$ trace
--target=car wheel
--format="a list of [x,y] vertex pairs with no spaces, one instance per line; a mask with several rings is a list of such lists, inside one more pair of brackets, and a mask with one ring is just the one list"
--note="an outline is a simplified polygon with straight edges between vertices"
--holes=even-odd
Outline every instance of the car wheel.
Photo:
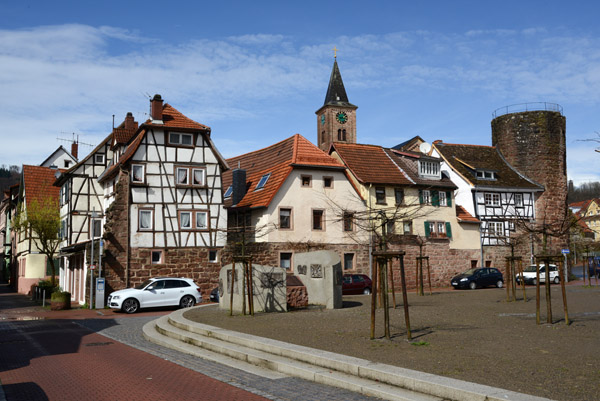
[[123,302],[122,306],[122,310],[127,313],[130,314],[137,312],[139,309],[139,303],[136,299],[132,298],[128,298]]
[[502,280],[498,280],[496,284],[497,289],[498,288],[502,288],[503,286],[503,282]]
[[472,290],[476,289],[477,287],[476,283],[473,281],[469,283],[469,288]]
[[560,280],[558,276],[556,276],[553,281],[555,285],[556,284],[559,284]]
[[537,281],[534,277],[534,279],[532,279],[531,284],[533,285],[537,285]]
[[367,287],[368,288],[364,288],[363,293],[364,295],[368,295],[371,294],[371,289]]
[[182,308],[186,308],[194,306],[195,302],[194,298],[192,296],[188,295],[185,296],[180,299],[180,307]]

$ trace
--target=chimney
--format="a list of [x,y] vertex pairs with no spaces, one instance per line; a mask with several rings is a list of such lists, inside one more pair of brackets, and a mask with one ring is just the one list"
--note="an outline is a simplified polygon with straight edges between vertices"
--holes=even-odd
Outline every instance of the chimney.
[[78,157],[78,142],[73,142],[71,146],[71,154],[77,161]]
[[246,170],[239,168],[237,168],[232,171],[232,204],[236,205],[242,200],[246,193]]
[[151,103],[151,116],[152,120],[162,122],[162,118],[163,100],[160,94],[155,94],[153,98],[150,103]]
[[125,130],[130,131],[135,131],[137,128],[137,124],[134,119],[132,112],[128,112],[125,119],[124,126]]

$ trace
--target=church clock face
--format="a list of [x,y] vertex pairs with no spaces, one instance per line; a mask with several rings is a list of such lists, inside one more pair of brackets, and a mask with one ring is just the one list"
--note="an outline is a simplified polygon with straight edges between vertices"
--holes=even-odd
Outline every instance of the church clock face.
[[326,120],[325,114],[322,114],[320,119],[321,123],[321,125],[324,125],[325,124],[325,120]]
[[336,119],[339,123],[344,124],[348,121],[348,117],[346,113],[344,112],[338,112],[336,115]]

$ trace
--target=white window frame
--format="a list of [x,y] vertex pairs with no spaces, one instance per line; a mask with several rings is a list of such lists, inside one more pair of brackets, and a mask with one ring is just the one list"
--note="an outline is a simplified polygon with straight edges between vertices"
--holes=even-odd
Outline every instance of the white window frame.
[[231,184],[227,189],[224,194],[224,198],[228,198],[232,196],[233,189]]
[[484,194],[484,201],[486,206],[500,206],[501,202],[501,198],[500,194],[491,192],[492,193],[488,192]]
[[431,191],[429,190],[423,190],[422,192],[423,204],[427,204],[427,205],[431,204]]
[[[205,186],[206,184],[206,169],[204,168],[192,167],[191,170],[191,177],[190,175],[192,187],[193,186]],[[196,182],[195,184],[196,172],[201,172],[201,183],[197,184]]]
[[440,163],[435,161],[419,160],[419,175],[423,177],[433,177],[440,178]]
[[[279,253],[279,266],[287,271],[292,271],[293,263],[293,252],[289,251],[283,251]],[[282,263],[282,255],[284,255],[285,254],[289,254],[290,255],[289,262],[289,267],[283,267],[281,261]]]
[[[193,216],[192,211],[179,211],[178,217],[180,230],[192,230],[193,228],[193,222],[192,218]],[[184,216],[185,215],[189,216],[188,217],[188,225],[184,226],[182,222],[182,216]]]
[[[145,181],[145,165],[143,164],[132,164],[131,167],[131,182],[134,183],[144,183]],[[141,180],[139,180],[135,179],[135,177],[134,170],[137,168],[141,168]]]
[[271,173],[270,173],[263,175],[257,184],[255,190],[259,190],[264,188],[270,177]]
[[95,154],[94,157],[94,164],[104,164],[105,160],[105,155],[103,154]]
[[[188,167],[176,167],[176,178],[175,176],[176,181],[176,185],[189,185],[190,179],[190,172]],[[180,182],[180,177],[179,179],[180,172],[181,171],[185,172],[185,178],[184,182]]]
[[[153,229],[154,217],[153,219],[154,211],[151,209],[139,209],[138,212],[138,231],[152,231]],[[150,227],[142,227],[142,214],[146,214],[144,213],[150,213]]]
[[503,222],[488,222],[488,233],[490,237],[500,238],[501,237],[505,237],[504,229],[504,225]]
[[[195,229],[200,230],[207,230],[209,226],[209,216],[207,211],[196,211],[194,214],[194,219]],[[204,226],[199,226],[198,223],[198,216],[200,215],[204,215],[204,222],[205,220]]]
[[438,194],[439,206],[447,206],[448,204],[447,200],[446,193],[445,191],[438,191]]
[[517,207],[522,207],[524,204],[524,197],[522,193],[517,193],[514,195],[515,205]]
[[[194,146],[193,134],[185,133],[173,132],[169,132],[168,137],[168,142],[170,145],[183,146]],[[184,144],[183,141],[183,137],[189,137],[190,139],[190,143],[188,144]],[[176,140],[174,139],[177,138]]]

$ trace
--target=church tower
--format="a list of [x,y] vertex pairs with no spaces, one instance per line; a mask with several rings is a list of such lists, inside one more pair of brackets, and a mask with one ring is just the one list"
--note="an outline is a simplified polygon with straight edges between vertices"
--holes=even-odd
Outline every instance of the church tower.
[[337,62],[335,57],[327,92],[323,106],[316,111],[317,119],[317,140],[319,148],[326,152],[328,151],[331,144],[336,142],[349,143],[356,143],[356,109],[359,107],[349,103]]

